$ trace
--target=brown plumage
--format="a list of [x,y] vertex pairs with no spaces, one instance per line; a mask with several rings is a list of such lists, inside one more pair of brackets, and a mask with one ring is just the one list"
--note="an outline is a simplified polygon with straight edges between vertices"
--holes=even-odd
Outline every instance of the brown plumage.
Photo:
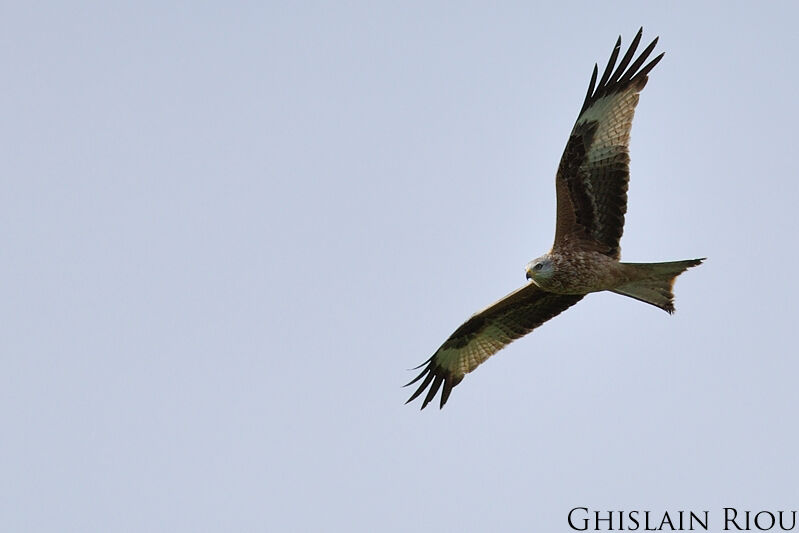
[[443,386],[440,407],[446,403],[453,387],[486,359],[514,340],[523,336],[576,303],[588,293],[607,290],[652,304],[670,313],[674,311],[672,287],[677,276],[688,268],[700,264],[703,259],[648,264],[619,262],[629,179],[629,140],[633,116],[640,92],[647,83],[647,75],[663,57],[662,53],[646,63],[657,43],[657,38],[633,61],[642,33],[640,29],[621,61],[616,66],[622,39],[617,40],[605,70],[597,83],[598,69],[595,65],[584,102],[563,154],[556,176],[557,216],[555,238],[551,251],[528,264],[527,277],[531,282],[471,317],[452,334],[423,366],[423,370],[408,386],[422,380],[408,403],[427,391],[422,404],[423,410]]

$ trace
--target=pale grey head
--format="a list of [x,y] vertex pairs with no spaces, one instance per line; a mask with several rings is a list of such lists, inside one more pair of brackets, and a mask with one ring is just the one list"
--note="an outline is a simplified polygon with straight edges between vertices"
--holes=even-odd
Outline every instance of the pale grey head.
[[526,278],[541,286],[541,282],[545,283],[554,275],[555,269],[555,265],[549,253],[547,253],[540,257],[529,262],[526,267]]

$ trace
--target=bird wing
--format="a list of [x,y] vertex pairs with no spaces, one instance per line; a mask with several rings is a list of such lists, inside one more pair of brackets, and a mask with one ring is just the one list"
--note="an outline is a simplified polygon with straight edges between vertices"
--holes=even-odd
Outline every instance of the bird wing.
[[446,403],[453,387],[460,383],[463,377],[505,346],[559,314],[582,299],[584,295],[561,295],[543,291],[531,282],[474,315],[458,328],[441,346],[434,355],[419,367],[425,366],[424,370],[406,386],[423,379],[422,383],[406,403],[413,401],[429,386],[429,390],[424,398],[422,409],[432,400],[443,383],[440,408]]
[[657,43],[657,38],[630,64],[642,37],[640,29],[620,63],[615,66],[620,51],[621,37],[616,43],[600,81],[596,84],[598,71],[595,65],[584,103],[566,146],[556,175],[557,217],[554,250],[576,244],[596,250],[618,259],[620,255],[619,241],[622,236],[629,178],[629,140],[634,110],[649,73],[665,54],[662,53],[642,67]]

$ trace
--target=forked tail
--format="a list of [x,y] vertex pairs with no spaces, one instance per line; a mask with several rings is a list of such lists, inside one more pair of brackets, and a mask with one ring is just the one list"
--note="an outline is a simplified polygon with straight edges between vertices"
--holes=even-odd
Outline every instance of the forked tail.
[[653,305],[666,311],[670,314],[674,312],[674,296],[672,291],[676,277],[689,268],[701,264],[706,258],[658,263],[623,263],[630,271],[630,275],[633,280],[612,290],[612,292],[628,296]]

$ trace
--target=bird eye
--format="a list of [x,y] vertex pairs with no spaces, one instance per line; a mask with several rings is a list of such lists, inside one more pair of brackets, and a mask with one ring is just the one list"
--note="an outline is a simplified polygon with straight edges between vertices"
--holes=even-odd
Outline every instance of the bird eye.
[[539,271],[543,268],[543,264],[541,263],[536,263],[538,264],[534,265],[533,270],[538,271]]

